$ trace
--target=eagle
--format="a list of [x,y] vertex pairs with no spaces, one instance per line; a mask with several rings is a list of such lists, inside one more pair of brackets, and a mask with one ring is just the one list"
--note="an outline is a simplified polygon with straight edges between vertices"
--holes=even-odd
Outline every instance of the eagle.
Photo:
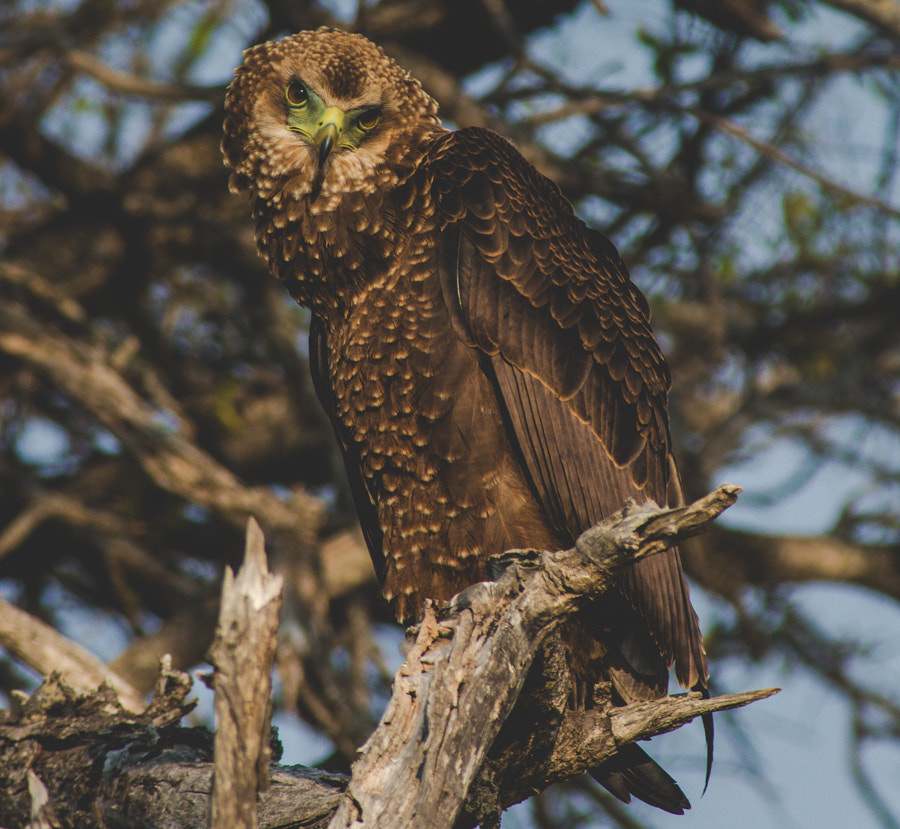
[[[670,372],[650,327],[650,310],[610,240],[581,222],[559,189],[498,134],[483,128],[446,129],[435,102],[415,79],[366,37],[324,27],[247,49],[227,92],[222,149],[232,192],[249,192],[258,249],[272,273],[311,314],[309,347],[312,382],[340,443],[361,526],[384,594],[401,622],[416,622],[428,598],[440,604],[488,575],[488,557],[513,548],[565,549],[586,529],[633,501],[675,506],[683,501],[671,446],[667,409]],[[612,591],[586,608],[564,632],[575,707],[590,707],[595,683],[611,684],[619,705],[665,696],[671,667],[682,686],[705,690],[708,676],[705,651],[676,548],[625,568]],[[675,814],[690,806],[674,780],[634,745],[614,763],[594,771],[598,780],[627,803],[632,795]]]

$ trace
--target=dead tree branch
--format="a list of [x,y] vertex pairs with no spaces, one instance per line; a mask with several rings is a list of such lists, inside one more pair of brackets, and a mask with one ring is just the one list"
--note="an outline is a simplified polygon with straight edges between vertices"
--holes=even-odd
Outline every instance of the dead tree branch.
[[[591,597],[603,592],[621,567],[698,532],[735,500],[739,488],[726,485],[691,506],[673,510],[631,506],[584,534],[573,549],[559,552],[512,551],[497,557],[498,580],[475,585],[457,596],[439,615],[430,607],[405,663],[395,678],[393,696],[378,728],[363,748],[350,780],[309,770],[272,767],[272,786],[259,797],[259,826],[497,826],[501,809],[551,785],[599,765],[629,743],[670,731],[704,713],[740,706],[775,693],[770,689],[703,700],[695,693],[627,706],[572,712],[566,706],[568,688],[558,649],[544,648],[557,624]],[[154,825],[160,829],[204,825],[209,821],[213,766],[211,741],[206,731],[174,727],[188,709],[186,676],[165,670],[155,699],[143,715],[125,713],[107,688],[81,698],[53,678],[16,710],[0,716],[0,804],[0,826],[26,822],[34,808],[53,809],[63,825],[100,826],[119,826]],[[260,740],[261,727],[256,719],[247,728]]]
[[281,606],[283,579],[268,572],[263,535],[258,523],[252,518],[248,521],[244,562],[236,578],[230,568],[226,568],[218,629],[210,653],[210,660],[216,668],[215,678],[216,698],[215,780],[211,811],[211,826],[215,829],[254,829],[257,825],[257,795],[268,788],[271,751],[269,736],[271,717],[271,671],[276,645]]
[[39,619],[0,598],[0,645],[12,656],[22,663],[45,675],[55,672],[62,676],[69,685],[82,691],[96,688],[102,684],[106,684],[122,706],[133,713],[143,711],[145,707],[142,697],[128,682],[94,655],[77,643],[69,639]]
[[[582,535],[573,549],[559,552],[509,551],[497,559],[506,568],[496,582],[476,584],[453,599],[443,619],[427,610],[414,647],[395,680],[393,696],[379,726],[354,764],[352,780],[330,827],[373,827],[454,826],[474,781],[513,707],[541,646],[556,625],[589,599],[607,590],[621,567],[639,558],[665,550],[680,539],[694,535],[736,500],[740,487],[724,485],[691,506],[663,511],[651,504],[629,507]],[[591,758],[581,756],[581,765],[568,765],[570,775],[595,766],[614,755],[620,745],[673,729],[704,712],[693,697],[663,701],[670,716],[656,719],[655,704],[629,706],[636,719],[618,733],[613,726],[613,710],[595,713],[603,736],[595,742]],[[463,811],[467,823],[497,821],[501,810],[516,800],[495,787],[494,797]],[[517,745],[503,758],[493,758],[491,775],[502,778],[506,766],[521,767],[521,746]],[[529,764],[554,780],[558,771],[547,767],[546,758],[531,758]],[[720,698],[705,710],[730,707],[752,701]],[[571,763],[568,752],[556,761]]]

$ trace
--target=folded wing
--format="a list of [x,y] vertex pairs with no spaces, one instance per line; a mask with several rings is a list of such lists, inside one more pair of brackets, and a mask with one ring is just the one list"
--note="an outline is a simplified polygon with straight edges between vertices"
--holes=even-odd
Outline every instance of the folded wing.
[[[442,222],[441,286],[458,337],[483,354],[482,366],[492,379],[528,479],[560,537],[574,540],[581,532],[623,506],[628,499],[677,506],[682,498],[671,450],[667,414],[668,369],[650,329],[648,303],[631,282],[614,245],[578,220],[556,186],[538,173],[506,141],[486,130],[474,128],[450,133],[435,145],[426,163]],[[674,661],[677,679],[688,688],[706,681],[705,654],[676,548],[628,567],[619,581],[621,600],[605,603],[616,618],[599,617],[597,624],[610,630],[625,664],[610,666],[622,694],[630,698],[646,698],[664,694],[667,671]]]

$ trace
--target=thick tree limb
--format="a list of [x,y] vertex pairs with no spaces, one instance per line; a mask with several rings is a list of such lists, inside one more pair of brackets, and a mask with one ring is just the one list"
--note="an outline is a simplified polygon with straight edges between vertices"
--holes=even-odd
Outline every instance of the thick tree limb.
[[[0,715],[0,826],[24,825],[36,809],[65,816],[66,824],[119,829],[152,826],[156,829],[191,829],[208,824],[214,771],[211,737],[205,730],[173,727],[193,705],[184,701],[191,685],[188,675],[166,672],[149,711],[137,717],[120,710],[107,688],[79,697],[53,676],[19,710]],[[273,766],[270,787],[259,799],[259,825],[265,829],[294,825],[323,829],[329,824],[347,780],[341,777],[306,768]],[[551,765],[563,780],[587,766],[599,744],[609,747],[610,720],[599,715],[568,718]],[[718,710],[744,704],[771,692],[753,692],[705,701],[693,700],[693,696],[669,698],[659,704],[690,717],[700,712],[684,705],[686,700]],[[659,721],[638,705],[616,711],[627,723],[641,722],[654,729]],[[517,789],[503,791],[504,799],[520,800],[536,791],[524,778]],[[471,814],[476,804],[471,796],[464,813]]]
[[[675,541],[696,533],[736,499],[738,488],[726,485],[691,506],[673,510],[631,506],[584,534],[573,549],[559,552],[513,551],[498,557],[499,579],[464,590],[440,615],[429,607],[406,662],[395,679],[393,695],[381,723],[363,749],[350,781],[316,772],[273,768],[273,787],[260,796],[260,825],[355,826],[497,826],[501,809],[540,790],[598,765],[629,743],[669,731],[704,713],[740,706],[773,694],[772,689],[705,700],[695,693],[627,706],[567,711],[568,683],[559,650],[552,647],[555,626],[591,597],[605,591],[621,565],[667,548]],[[41,805],[67,816],[89,807],[80,825],[99,825],[91,815],[103,815],[107,826],[140,826],[137,816],[160,829],[205,825],[209,817],[212,769],[210,740],[203,731],[169,728],[186,710],[184,676],[165,672],[158,696],[144,715],[129,715],[117,706],[108,689],[80,699],[53,679],[19,710],[0,718],[0,787],[10,793],[0,797],[0,825],[21,822],[34,805],[35,775],[50,794]],[[73,771],[72,756],[79,751],[94,759]],[[261,726],[256,719],[246,732],[260,744]],[[166,689],[178,678],[177,693]]]
[[[440,620],[429,609],[405,666],[396,677],[392,699],[378,729],[363,749],[331,828],[357,826],[376,827],[451,826],[456,821],[471,785],[516,700],[537,652],[552,628],[590,598],[607,590],[619,568],[635,559],[668,549],[676,540],[693,535],[735,501],[740,488],[727,484],[689,507],[662,511],[652,505],[631,506],[582,535],[573,549],[559,552],[511,551],[498,558],[509,565],[496,582],[478,584],[461,593],[450,604],[450,617]],[[620,743],[610,723],[608,739],[582,771],[610,757]],[[473,817],[480,819],[508,805],[498,791],[495,803],[479,805]],[[696,701],[685,698],[681,704],[692,705]],[[670,730],[671,722],[659,729]]]
[[748,584],[766,586],[827,581],[863,586],[887,596],[900,599],[900,566],[896,548],[889,545],[870,545],[848,542],[839,538],[826,536],[774,536],[715,527],[709,535],[682,549],[686,567],[705,586],[725,596],[734,596]]
[[124,679],[95,655],[35,617],[0,598],[0,644],[10,655],[43,675],[57,672],[72,687],[83,691],[96,688],[103,683],[107,684],[125,709],[134,712],[143,711],[145,707],[143,697]]

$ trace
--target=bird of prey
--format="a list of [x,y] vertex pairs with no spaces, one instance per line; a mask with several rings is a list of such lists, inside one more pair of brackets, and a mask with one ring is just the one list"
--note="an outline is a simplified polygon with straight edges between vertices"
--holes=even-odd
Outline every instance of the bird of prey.
[[[488,577],[487,557],[512,548],[562,549],[629,499],[673,506],[681,503],[679,480],[672,456],[667,413],[668,369],[650,328],[648,303],[632,282],[613,244],[579,220],[559,190],[500,136],[484,128],[444,129],[436,103],[410,75],[368,39],[335,29],[319,29],[249,48],[227,92],[223,150],[233,192],[249,191],[259,251],[296,300],[311,311],[310,359],[314,385],[340,443],[363,531],[385,595],[401,621],[416,621],[426,599],[445,602],[462,589]],[[583,612],[567,639],[574,687],[589,688],[600,678],[610,681],[621,704],[665,696],[670,666],[683,686],[706,688],[706,657],[676,548],[627,567],[613,591]],[[631,794],[677,814],[689,805],[677,785],[635,745],[615,768],[601,769],[597,778],[627,803]],[[590,689],[572,704],[591,705]]]

